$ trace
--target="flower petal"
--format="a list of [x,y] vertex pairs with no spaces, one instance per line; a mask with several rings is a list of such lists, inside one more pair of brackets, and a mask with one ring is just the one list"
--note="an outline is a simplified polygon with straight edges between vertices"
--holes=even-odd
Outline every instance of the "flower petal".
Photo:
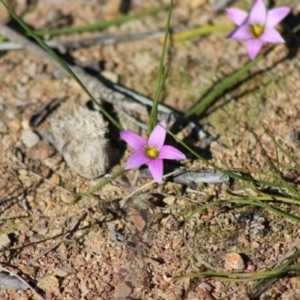
[[154,179],[157,183],[161,183],[163,174],[163,160],[159,159],[155,159],[157,160],[151,160],[148,164],[149,169]]
[[181,160],[186,159],[186,156],[180,151],[174,147],[173,146],[165,145],[160,149],[159,159],[168,159]]
[[121,131],[120,134],[121,138],[127,143],[135,150],[141,150],[147,143],[147,141],[143,138],[135,133],[125,130],[126,131]]
[[226,9],[227,16],[230,18],[235,25],[240,26],[247,18],[248,14],[244,11],[237,8],[230,8]]
[[162,121],[156,125],[149,137],[148,141],[148,145],[150,146],[154,146],[158,149],[160,149],[163,145],[165,140],[166,132],[166,122],[164,121]]
[[126,170],[139,167],[144,164],[148,164],[151,159],[150,159],[146,156],[142,150],[140,150],[131,155],[127,161],[125,168],[125,170]]
[[291,10],[289,7],[280,7],[276,8],[269,10],[267,14],[266,27],[273,27],[276,25],[288,15]]
[[261,40],[257,39],[252,39],[247,41],[247,46],[248,54],[251,60],[253,60],[258,54],[261,49],[262,45],[263,42]]
[[252,39],[253,37],[251,33],[248,25],[243,25],[239,27],[236,30],[231,33],[230,34],[228,37],[229,38],[237,40],[245,40]]
[[263,34],[259,39],[264,42],[275,43],[273,44],[280,43],[285,43],[284,39],[281,36],[278,31],[273,28],[265,28],[265,30]]
[[251,24],[256,24],[265,25],[267,17],[267,11],[265,6],[263,0],[256,0],[256,1],[253,5],[249,14],[249,19],[248,23]]

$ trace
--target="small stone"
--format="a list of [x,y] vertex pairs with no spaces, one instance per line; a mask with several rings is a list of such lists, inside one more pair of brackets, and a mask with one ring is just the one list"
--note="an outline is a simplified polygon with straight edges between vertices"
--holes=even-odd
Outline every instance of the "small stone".
[[118,83],[118,76],[117,74],[107,70],[103,71],[101,73],[102,77],[103,76],[111,81],[115,83]]
[[35,267],[29,266],[25,266],[21,268],[22,272],[23,273],[31,277],[36,277],[37,269]]
[[36,145],[39,141],[40,139],[38,135],[31,130],[29,129],[27,129],[22,132],[21,140],[23,143],[27,148],[31,148]]
[[122,284],[117,285],[116,289],[115,290],[114,295],[115,299],[122,299],[127,297],[131,294],[132,290],[133,289],[124,282],[120,283]]
[[30,242],[37,242],[43,240],[44,240],[44,236],[39,234],[33,234],[30,238]]
[[27,195],[26,198],[27,201],[30,202],[34,201],[35,197],[30,195]]
[[17,290],[24,290],[28,289],[28,285],[23,282],[18,278],[14,276],[10,276],[9,274],[2,272],[0,272],[0,287],[2,291],[2,289]]
[[29,121],[26,119],[21,121],[21,125],[22,129],[26,130],[30,130],[30,128]]
[[55,276],[51,275],[52,276],[49,276],[42,278],[39,279],[38,282],[37,286],[41,289],[46,292],[52,293],[56,295],[60,294],[59,293],[59,281]]
[[7,124],[11,132],[16,133],[21,129],[21,125],[19,121],[13,120],[12,120],[7,123],[9,124]]
[[29,76],[25,74],[25,75],[22,76],[20,80],[20,82],[24,84],[28,83],[29,79]]
[[8,129],[6,125],[3,121],[0,121],[0,133],[7,133],[8,131]]
[[163,280],[166,282],[171,283],[171,282],[173,278],[174,277],[172,277],[169,275],[167,275],[163,274]]
[[7,234],[1,234],[0,237],[0,250],[1,250],[8,247],[9,246],[11,242]]
[[90,292],[90,291],[87,287],[86,285],[79,285],[79,288],[81,292],[81,297],[86,297],[86,294],[87,296]]
[[147,224],[140,211],[135,209],[131,209],[128,215],[131,221],[134,225],[139,231],[143,231],[146,227]]
[[212,286],[205,282],[202,282],[196,287],[199,288],[205,291],[210,291],[212,290]]
[[225,258],[225,268],[230,269],[238,270],[242,270],[246,267],[245,266],[243,259],[241,255],[235,252],[231,252],[233,253],[228,253]]
[[182,244],[183,244],[183,240],[181,235],[177,235],[179,236],[175,236],[172,241],[172,248],[173,250],[177,250],[177,249],[181,248]]
[[33,145],[35,146],[29,149],[31,150],[26,151],[26,155],[30,158],[43,161],[54,154],[55,153],[55,149],[51,146],[49,142],[45,140],[41,140],[35,145]]
[[257,249],[261,246],[260,245],[258,242],[254,241],[251,243],[251,247],[255,248],[253,249]]
[[57,156],[50,157],[44,160],[44,164],[49,168],[54,171],[58,169],[59,165],[61,162],[62,161],[62,157],[59,155],[55,155]]
[[75,269],[69,266],[64,266],[57,268],[54,270],[54,274],[57,276],[61,277],[65,277],[70,274],[75,273],[76,271]]
[[55,174],[53,174],[50,179],[50,181],[56,185],[59,185],[60,183],[60,179],[59,175]]
[[66,192],[62,192],[60,195],[60,197],[61,201],[67,204],[71,204],[74,203],[75,199],[76,201],[76,196],[72,194]]
[[300,287],[300,278],[297,276],[290,278],[290,281],[292,285],[295,289],[299,289]]
[[174,204],[176,199],[176,197],[174,196],[168,196],[164,198],[163,201],[165,203],[170,206]]
[[28,175],[28,171],[25,169],[20,169],[19,171],[18,169],[18,174],[21,176],[27,176]]

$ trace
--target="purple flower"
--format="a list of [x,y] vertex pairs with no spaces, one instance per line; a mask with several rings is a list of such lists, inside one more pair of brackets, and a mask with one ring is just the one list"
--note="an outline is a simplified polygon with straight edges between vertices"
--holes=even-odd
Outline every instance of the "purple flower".
[[144,164],[147,164],[153,177],[155,181],[159,183],[162,181],[163,171],[163,159],[168,159],[181,160],[186,158],[184,154],[175,148],[168,145],[164,145],[165,138],[166,134],[166,122],[162,121],[155,127],[147,140],[136,134],[130,131],[121,131],[120,135],[122,139],[132,147],[136,152],[130,156],[126,164],[125,170],[126,170],[138,167]]
[[262,46],[263,42],[275,43],[284,43],[283,39],[278,32],[278,31],[273,28],[276,25],[283,19],[287,16],[290,11],[290,7],[280,7],[272,9],[268,11],[267,10],[262,0],[256,0],[254,4],[251,9],[249,14],[237,8],[230,8],[226,10],[228,17],[238,26],[228,37],[232,39],[239,40],[247,40],[247,48],[250,59],[254,59],[258,54]]

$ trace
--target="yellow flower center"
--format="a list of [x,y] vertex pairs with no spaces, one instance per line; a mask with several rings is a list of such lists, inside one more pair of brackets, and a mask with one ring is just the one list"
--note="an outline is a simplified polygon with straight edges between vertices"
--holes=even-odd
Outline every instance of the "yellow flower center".
[[155,159],[158,158],[159,154],[159,150],[154,146],[148,146],[144,147],[144,152],[147,157],[151,159]]
[[260,24],[252,24],[254,25],[250,25],[250,30],[253,36],[256,38],[260,37],[263,34],[265,27]]

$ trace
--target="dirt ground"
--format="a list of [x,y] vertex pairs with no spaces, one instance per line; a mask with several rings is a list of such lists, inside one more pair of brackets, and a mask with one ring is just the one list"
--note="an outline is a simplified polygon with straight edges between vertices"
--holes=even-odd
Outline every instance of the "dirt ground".
[[[228,197],[227,190],[238,192],[241,187],[232,181],[219,185],[208,184],[192,189],[170,182],[161,185],[153,184],[131,197],[122,210],[119,205],[120,200],[131,193],[133,187],[141,187],[150,181],[135,178],[136,170],[130,170],[95,193],[74,204],[75,199],[103,180],[99,178],[92,180],[84,179],[71,170],[53,144],[44,138],[52,129],[47,118],[36,128],[31,128],[28,121],[38,108],[56,98],[69,99],[84,104],[90,99],[72,79],[53,77],[54,67],[25,50],[0,51],[0,262],[2,267],[19,275],[37,288],[35,294],[30,290],[0,289],[0,299],[39,299],[67,299],[253,299],[259,288],[256,282],[233,282],[208,279],[187,279],[171,282],[174,276],[205,270],[236,272],[254,272],[271,269],[299,244],[300,232],[298,223],[274,214],[261,208],[231,204],[214,206],[194,215],[185,227],[185,243],[183,237],[183,222],[191,211],[208,202],[224,200]],[[300,87],[299,40],[291,39],[287,45],[280,45],[264,60],[254,67],[244,81],[225,93],[197,119],[199,123],[207,126],[209,132],[219,136],[206,150],[198,150],[201,154],[223,169],[244,171],[257,178],[268,173],[272,164],[278,166],[286,180],[298,189],[300,182],[299,172],[285,154],[278,152],[266,129],[275,139],[297,162],[300,158],[298,146],[292,134],[300,131]],[[168,48],[169,75],[164,88],[162,100],[165,104],[184,113],[219,81],[240,68],[248,61],[245,45],[225,38],[226,32],[217,32],[210,35],[174,42]],[[140,39],[136,41],[81,47],[69,53],[77,61],[94,66],[102,66],[102,72],[122,85],[153,99],[161,49],[159,40]],[[80,26],[121,16],[120,1],[58,1],[42,0],[30,5],[24,0],[10,2],[25,22],[36,30],[61,26]],[[214,13],[212,8],[215,1],[190,0],[177,2],[172,15],[171,28],[193,27],[208,24],[225,25],[231,24],[224,12]],[[163,30],[167,19],[167,11],[103,30],[104,34],[124,34]],[[300,278],[292,273],[276,280],[257,299],[300,299]],[[162,0],[134,0],[129,13],[136,13],[169,2]],[[277,208],[295,215],[300,215],[299,205],[277,203]],[[56,41],[62,41],[94,36],[96,32],[54,37]],[[279,4],[292,6],[295,20],[300,11],[299,1],[283,0]],[[113,173],[124,166],[131,151],[128,147],[121,160],[108,172]],[[191,158],[185,162],[188,168],[207,168],[206,164]],[[7,23],[10,19],[0,4],[0,22]],[[199,143],[191,138],[189,144],[196,148]]]

